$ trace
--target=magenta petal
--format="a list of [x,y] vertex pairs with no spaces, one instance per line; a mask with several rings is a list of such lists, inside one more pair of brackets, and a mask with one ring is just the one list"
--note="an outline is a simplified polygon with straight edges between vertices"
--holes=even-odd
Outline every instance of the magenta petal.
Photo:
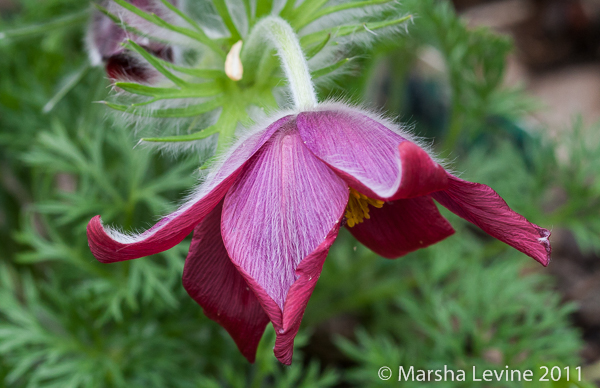
[[448,187],[448,180],[446,171],[427,154],[424,150],[414,143],[406,141],[398,146],[402,169],[402,174],[399,187],[392,199],[420,197],[436,191],[442,190]]
[[88,244],[93,254],[99,262],[108,263],[134,259],[155,254],[169,249],[181,242],[208,213],[219,203],[233,183],[240,171],[235,172],[223,180],[218,186],[191,205],[166,216],[151,228],[137,237],[131,238],[131,242],[127,242],[129,238],[114,231],[107,231],[103,226],[99,215],[93,218],[87,225]]
[[284,364],[291,365],[293,353],[293,341],[298,332],[305,309],[319,277],[329,249],[338,235],[340,223],[338,222],[328,234],[323,242],[300,263],[296,270],[297,281],[290,288],[283,312],[273,299],[268,295],[260,284],[242,268],[237,267],[255,293],[272,323],[277,335],[274,352],[278,360]]
[[308,148],[320,159],[326,163],[353,188],[369,197],[384,200],[391,200],[421,196],[447,187],[447,179],[444,169],[440,166],[419,146],[407,140],[381,123],[360,112],[347,109],[341,110],[302,112],[297,116],[298,129]]
[[513,211],[495,191],[486,185],[465,181],[449,174],[449,189],[433,194],[432,197],[455,214],[476,225],[492,236],[533,258],[545,266],[549,264],[551,249],[549,238],[551,233],[547,230],[529,222],[525,217]]
[[249,163],[225,197],[222,219],[222,236],[232,261],[245,270],[266,292],[282,310],[289,289],[298,278],[296,270],[301,261],[317,248],[344,213],[348,198],[348,186],[305,147],[292,121],[270,139]]
[[253,158],[227,194],[223,207],[221,229],[224,242],[231,259],[255,293],[274,326],[277,333],[276,356],[284,363],[291,363],[292,345],[305,307],[319,274],[328,249],[335,238],[348,200],[348,186],[305,147],[292,122],[271,138]]
[[453,234],[454,230],[445,218],[441,215],[432,199],[428,196],[399,200],[387,203],[381,208],[370,207],[370,218],[348,229],[356,239],[376,253],[387,258],[396,258],[416,250],[436,243]]
[[183,277],[183,285],[188,293],[204,310],[205,315],[220,324],[232,336],[240,351],[250,362],[254,362],[257,348],[269,319],[254,293],[248,286],[243,277],[232,263],[224,246],[220,231],[222,202],[194,229],[194,236],[185,263]]
[[274,351],[275,356],[283,363],[287,365],[291,364],[293,352],[293,341],[300,327],[301,321],[309,299],[320,276],[325,259],[331,246],[337,237],[339,229],[339,223],[337,223],[324,240],[313,252],[302,261],[296,270],[296,275],[298,279],[289,290],[288,297],[285,303],[283,317],[283,323],[282,327],[274,327],[277,331],[277,336]]
[[88,243],[93,254],[99,261],[107,263],[133,259],[158,253],[171,248],[183,240],[193,229],[221,200],[234,182],[248,160],[280,127],[290,120],[289,116],[277,121],[266,129],[252,134],[239,142],[237,146],[234,145],[222,164],[215,168],[215,172],[208,176],[205,183],[201,185],[193,197],[178,210],[162,219],[150,229],[138,235],[132,236],[120,233],[114,230],[104,228],[99,216],[94,217],[87,225]]

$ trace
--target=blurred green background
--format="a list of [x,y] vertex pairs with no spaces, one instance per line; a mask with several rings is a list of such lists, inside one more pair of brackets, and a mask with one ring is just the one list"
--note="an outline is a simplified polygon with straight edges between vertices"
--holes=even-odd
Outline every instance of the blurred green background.
[[[398,383],[398,365],[427,369],[505,369],[534,370],[538,378],[541,366],[559,366],[563,372],[560,381],[529,383],[510,382],[490,383],[486,387],[587,387],[600,376],[598,325],[582,309],[582,298],[562,287],[566,278],[580,277],[577,291],[594,300],[600,296],[580,287],[595,288],[600,252],[600,126],[576,118],[564,129],[552,132],[544,122],[530,120],[540,102],[505,81],[507,58],[515,54],[513,40],[488,28],[467,25],[449,1],[405,0],[401,6],[416,17],[406,34],[361,53],[350,74],[319,90],[321,97],[344,96],[382,108],[414,127],[417,133],[432,140],[436,151],[450,159],[464,178],[490,185],[517,211],[543,227],[553,228],[557,278],[532,260],[444,211],[458,233],[441,243],[396,260],[386,260],[368,251],[344,231],[332,248],[304,318],[291,368],[280,365],[271,353],[275,338],[270,325],[261,343],[255,365],[248,364],[224,330],[204,316],[200,307],[186,295],[180,280],[189,239],[170,251],[143,260],[107,265],[99,264],[88,250],[85,227],[91,217],[100,213],[105,221],[131,230],[147,228],[158,214],[167,213],[196,181],[197,156],[171,157],[134,147],[136,139],[131,130],[99,103],[111,90],[102,68],[90,68],[83,42],[90,3],[72,0],[0,0],[0,42],[0,387],[329,387],[416,386],[461,387],[482,386],[471,381]],[[381,366],[390,366],[394,374],[388,382],[377,378]],[[577,382],[575,367],[582,366],[587,381]],[[571,367],[570,382],[566,381],[565,367]]]

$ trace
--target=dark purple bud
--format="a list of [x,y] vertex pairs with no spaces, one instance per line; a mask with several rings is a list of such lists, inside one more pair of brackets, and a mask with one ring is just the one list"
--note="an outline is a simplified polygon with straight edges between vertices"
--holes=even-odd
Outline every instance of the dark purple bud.
[[[99,11],[94,11],[87,39],[90,52],[90,59],[93,65],[104,64],[108,76],[112,81],[124,79],[139,82],[149,82],[157,73],[152,67],[128,51],[122,44],[130,39],[135,42],[152,54],[164,60],[172,62],[174,58],[173,49],[164,43],[154,41],[147,37],[143,37],[125,30],[106,15]],[[145,11],[155,13],[160,16],[166,11],[159,2],[148,0],[128,0],[128,2]],[[130,14],[117,15],[122,18],[125,24],[129,23],[128,17]],[[178,0],[169,0],[171,4],[178,5]],[[111,4],[105,1],[102,5],[106,7]]]

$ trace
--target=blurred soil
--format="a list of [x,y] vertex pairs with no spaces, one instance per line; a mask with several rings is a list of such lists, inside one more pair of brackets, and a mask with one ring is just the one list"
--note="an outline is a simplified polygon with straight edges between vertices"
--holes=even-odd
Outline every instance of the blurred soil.
[[[510,58],[505,82],[510,85],[523,85],[531,95],[541,100],[545,106],[531,118],[543,125],[551,135],[571,129],[574,117],[580,114],[585,124],[591,124],[600,120],[600,0],[454,0],[456,8],[471,26],[487,26],[499,32],[508,34],[514,39],[516,50]],[[586,365],[588,379],[600,382],[600,256],[582,253],[570,231],[554,229],[553,234],[553,260],[548,268],[557,279],[558,288],[566,301],[575,301],[580,308],[574,315],[575,324],[581,328],[587,345],[581,355]]]
[[510,35],[514,40],[516,49],[509,61],[506,83],[524,85],[531,94],[539,98],[544,105],[535,118],[549,127],[550,131],[559,131],[570,127],[575,115],[581,114],[586,125],[600,120],[600,0],[500,0],[495,1],[473,0],[455,0],[456,7],[471,26],[487,26],[499,32]]

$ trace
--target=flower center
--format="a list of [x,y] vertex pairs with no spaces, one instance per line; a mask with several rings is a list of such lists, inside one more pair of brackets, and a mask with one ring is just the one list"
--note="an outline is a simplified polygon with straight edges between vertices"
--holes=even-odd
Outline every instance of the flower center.
[[355,225],[363,222],[365,218],[370,220],[369,209],[369,205],[378,208],[382,208],[384,201],[372,199],[360,193],[352,188],[350,188],[349,200],[346,209],[345,216],[348,227],[354,227]]

